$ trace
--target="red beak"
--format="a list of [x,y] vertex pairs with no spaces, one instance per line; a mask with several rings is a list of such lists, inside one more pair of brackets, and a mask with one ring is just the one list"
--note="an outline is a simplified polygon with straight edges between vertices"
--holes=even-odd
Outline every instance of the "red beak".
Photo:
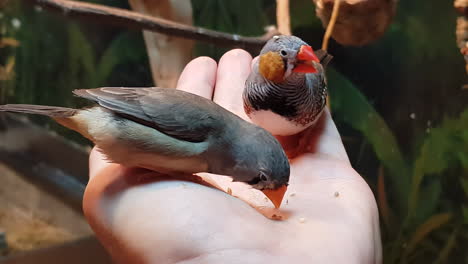
[[267,196],[267,197],[274,205],[277,209],[279,208],[282,202],[284,196],[287,190],[287,185],[284,185],[277,189],[273,190],[265,189],[261,191]]
[[312,62],[314,61],[318,63],[320,63],[320,61],[313,51],[312,47],[307,45],[302,45],[296,57],[298,61],[297,65],[296,66],[293,70],[294,72],[309,73],[313,73],[317,72],[317,71]]

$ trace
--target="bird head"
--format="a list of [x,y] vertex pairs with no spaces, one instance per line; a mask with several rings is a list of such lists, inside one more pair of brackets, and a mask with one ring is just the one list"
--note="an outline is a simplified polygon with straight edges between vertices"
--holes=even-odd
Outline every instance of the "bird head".
[[316,65],[320,63],[320,61],[313,51],[312,47],[297,37],[293,36],[275,36],[266,43],[261,52],[259,57],[258,66],[259,73],[265,78],[278,84],[288,78],[291,74],[296,73],[300,74],[313,73],[317,72]]
[[287,188],[290,175],[290,166],[289,161],[279,142],[267,131],[259,127],[251,134],[253,136],[244,135],[244,139],[247,144],[237,151],[238,155],[237,163],[234,174],[238,175],[234,180],[244,182],[261,191],[272,201],[276,208],[279,208]]
[[[263,192],[268,199],[274,204],[275,208],[279,208],[282,202],[284,196],[287,190],[288,183],[281,183],[273,178],[278,177],[273,173],[267,173],[260,171],[256,177],[255,177],[247,183],[251,185],[255,188]],[[288,167],[288,179],[289,177],[289,165]],[[281,177],[285,177],[282,174]]]

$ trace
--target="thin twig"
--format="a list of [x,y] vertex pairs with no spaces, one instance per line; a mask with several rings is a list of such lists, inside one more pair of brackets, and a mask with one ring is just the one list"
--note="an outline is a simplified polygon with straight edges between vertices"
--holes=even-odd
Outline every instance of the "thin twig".
[[239,47],[253,51],[259,50],[269,38],[278,33],[276,30],[272,30],[259,37],[248,37],[211,30],[199,27],[189,26],[164,19],[150,16],[127,10],[89,3],[66,0],[23,0],[32,4],[36,4],[50,10],[58,12],[68,17],[84,18],[86,21],[93,20],[98,23],[117,25],[140,30],[146,30],[179,37],[196,40],[222,46],[230,46]]
[[290,0],[277,0],[277,7],[276,11],[278,30],[279,32],[284,35],[292,35],[290,23],[289,1]]
[[328,45],[329,40],[333,31],[339,12],[339,8],[341,3],[341,0],[335,0],[330,20],[327,27],[325,34],[323,38],[322,47],[323,50],[327,51]]
[[[323,38],[322,45],[322,50],[327,51],[328,47],[329,40],[333,31],[335,23],[339,13],[339,9],[341,2],[341,0],[335,0],[330,20],[327,26],[327,28]],[[330,97],[331,96],[327,95],[327,103],[326,103],[329,110],[331,111],[331,106]]]

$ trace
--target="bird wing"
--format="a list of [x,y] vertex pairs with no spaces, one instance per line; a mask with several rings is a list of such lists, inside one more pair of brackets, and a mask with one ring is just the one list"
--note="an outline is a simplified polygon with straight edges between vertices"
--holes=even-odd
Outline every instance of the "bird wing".
[[72,91],[76,95],[96,102],[101,106],[112,111],[121,116],[136,122],[153,128],[165,134],[180,140],[192,142],[203,142],[215,130],[223,127],[223,120],[220,114],[224,109],[211,101],[202,97],[175,89],[154,87],[150,88],[103,87],[94,89],[83,89]]

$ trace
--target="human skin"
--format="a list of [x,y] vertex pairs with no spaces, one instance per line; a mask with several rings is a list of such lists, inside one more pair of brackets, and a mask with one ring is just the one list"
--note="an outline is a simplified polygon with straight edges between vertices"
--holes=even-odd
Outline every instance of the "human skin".
[[[206,185],[192,179],[176,179],[141,169],[130,169],[117,164],[107,163],[101,154],[94,148],[90,156],[90,179],[86,189],[83,205],[86,218],[99,239],[116,263],[182,263],[186,264],[235,263],[360,263],[381,263],[381,245],[377,205],[372,192],[364,180],[351,166],[337,129],[327,110],[317,123],[312,134],[309,152],[300,155],[291,161],[290,184],[280,209],[275,209],[262,193],[242,183],[232,183],[228,177],[205,174],[200,174]],[[252,57],[245,51],[237,49],[227,52],[218,63],[207,57],[196,58],[187,65],[179,80],[177,88],[208,98],[243,118],[248,120],[243,110],[242,93],[245,81],[251,69]],[[296,139],[282,140],[285,147]]]

